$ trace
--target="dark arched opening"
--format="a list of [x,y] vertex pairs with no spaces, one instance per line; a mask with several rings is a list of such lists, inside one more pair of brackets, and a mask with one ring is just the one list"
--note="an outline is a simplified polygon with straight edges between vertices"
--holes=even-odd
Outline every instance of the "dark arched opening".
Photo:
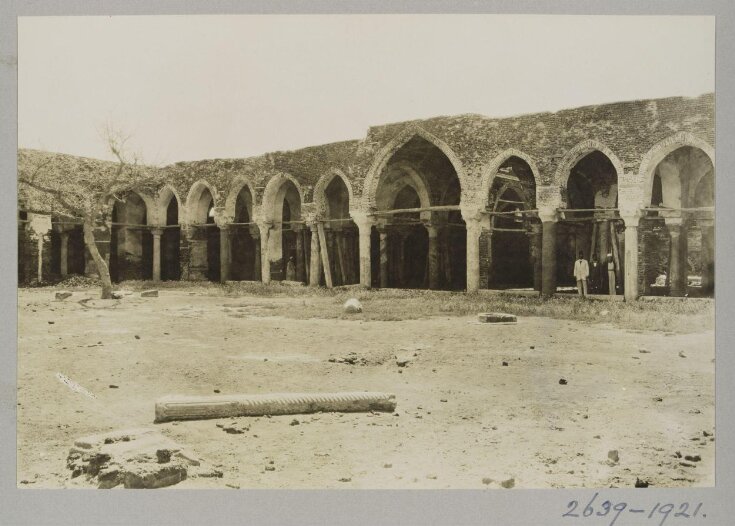
[[378,221],[371,245],[376,247],[371,258],[374,270],[377,250],[377,272],[372,271],[379,286],[459,290],[466,286],[466,226],[459,210],[460,192],[459,177],[449,158],[435,145],[420,136],[415,136],[393,154],[380,174],[375,197]]
[[161,280],[179,280],[181,276],[180,253],[180,239],[179,210],[178,202],[175,196],[171,195],[166,210],[166,218],[165,227],[162,233],[161,240]]
[[557,268],[557,284],[576,290],[574,263],[580,253],[588,260],[590,269],[588,281],[588,293],[593,294],[623,294],[624,257],[624,247],[623,224],[617,213],[618,199],[618,174],[611,160],[602,152],[594,150],[580,159],[571,169],[566,188],[567,208],[558,229]]
[[231,254],[232,262],[230,272],[233,280],[255,280],[261,276],[255,276],[256,264],[256,258],[260,259],[259,250],[256,250],[255,244],[259,243],[259,239],[255,239],[252,234],[258,226],[251,224],[252,198],[249,188],[245,185],[238,193],[235,204],[235,212],[231,243]]
[[334,285],[340,285],[353,284],[359,282],[359,251],[356,225],[352,222],[349,212],[349,190],[340,176],[334,176],[324,190],[324,195],[326,208],[325,237],[332,280]]
[[701,149],[690,146],[683,146],[669,153],[655,166],[651,181],[651,198],[646,217],[641,222],[639,232],[641,249],[646,256],[643,260],[642,287],[643,294],[682,296],[712,296],[714,292],[714,167],[708,155]]
[[111,219],[110,248],[109,258],[110,264],[110,277],[113,282],[119,282],[123,280],[142,280],[151,279],[152,275],[153,248],[152,237],[147,221],[147,208],[142,198],[132,191],[125,196],[124,200],[116,201],[113,207]]
[[[489,261],[489,264],[481,265],[481,283],[484,278],[490,288],[497,289],[520,288],[533,288],[540,279],[540,260],[540,241],[538,221],[528,211],[534,211],[536,187],[534,174],[529,164],[519,157],[510,156],[499,168],[493,179],[488,198],[490,204],[491,220],[491,231],[481,239],[481,261]],[[487,258],[482,258],[483,252],[487,252]]]

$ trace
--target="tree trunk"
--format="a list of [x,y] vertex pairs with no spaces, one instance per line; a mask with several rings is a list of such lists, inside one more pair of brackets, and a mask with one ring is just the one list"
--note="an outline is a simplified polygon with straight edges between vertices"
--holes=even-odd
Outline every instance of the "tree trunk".
[[83,230],[85,244],[92,257],[98,272],[102,285],[101,299],[108,299],[112,298],[112,288],[111,279],[108,266],[100,254],[95,241],[94,232],[94,226],[91,221],[85,220]]

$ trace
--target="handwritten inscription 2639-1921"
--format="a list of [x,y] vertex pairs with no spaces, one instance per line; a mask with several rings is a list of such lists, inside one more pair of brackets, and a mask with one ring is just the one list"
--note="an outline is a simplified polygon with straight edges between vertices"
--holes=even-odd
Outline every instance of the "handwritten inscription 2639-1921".
[[[637,517],[635,524],[640,524],[640,518],[648,519],[652,525],[663,526],[669,521],[673,524],[674,519],[682,520],[698,518],[706,520],[706,515],[702,509],[702,503],[691,503],[687,502],[675,503],[665,503],[657,502],[653,507],[636,507],[624,501],[614,502],[610,500],[601,501],[599,493],[595,493],[588,503],[582,504],[576,500],[568,501],[566,511],[561,517],[576,519],[596,518],[595,524],[606,524],[607,526],[624,525],[626,514]],[[601,523],[598,521],[603,517],[609,517],[610,521]]]

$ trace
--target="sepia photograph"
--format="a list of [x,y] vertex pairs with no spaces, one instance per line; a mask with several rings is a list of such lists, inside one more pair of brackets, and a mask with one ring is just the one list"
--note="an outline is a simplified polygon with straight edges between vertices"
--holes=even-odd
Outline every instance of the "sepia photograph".
[[715,486],[715,16],[601,16],[446,14],[181,15],[137,16],[18,16],[17,279],[17,488],[33,489],[472,489],[492,492],[568,488],[710,488]]

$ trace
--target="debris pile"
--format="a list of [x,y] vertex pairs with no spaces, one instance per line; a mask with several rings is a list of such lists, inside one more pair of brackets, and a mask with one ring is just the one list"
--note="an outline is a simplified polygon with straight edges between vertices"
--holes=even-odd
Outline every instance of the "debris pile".
[[76,440],[67,457],[67,467],[71,472],[71,477],[75,479],[83,476],[82,483],[93,485],[100,489],[108,489],[121,486],[127,489],[153,489],[174,485],[188,478],[195,477],[222,477],[222,472],[203,466],[200,460],[173,441],[154,430],[142,428],[124,430],[85,437]]

